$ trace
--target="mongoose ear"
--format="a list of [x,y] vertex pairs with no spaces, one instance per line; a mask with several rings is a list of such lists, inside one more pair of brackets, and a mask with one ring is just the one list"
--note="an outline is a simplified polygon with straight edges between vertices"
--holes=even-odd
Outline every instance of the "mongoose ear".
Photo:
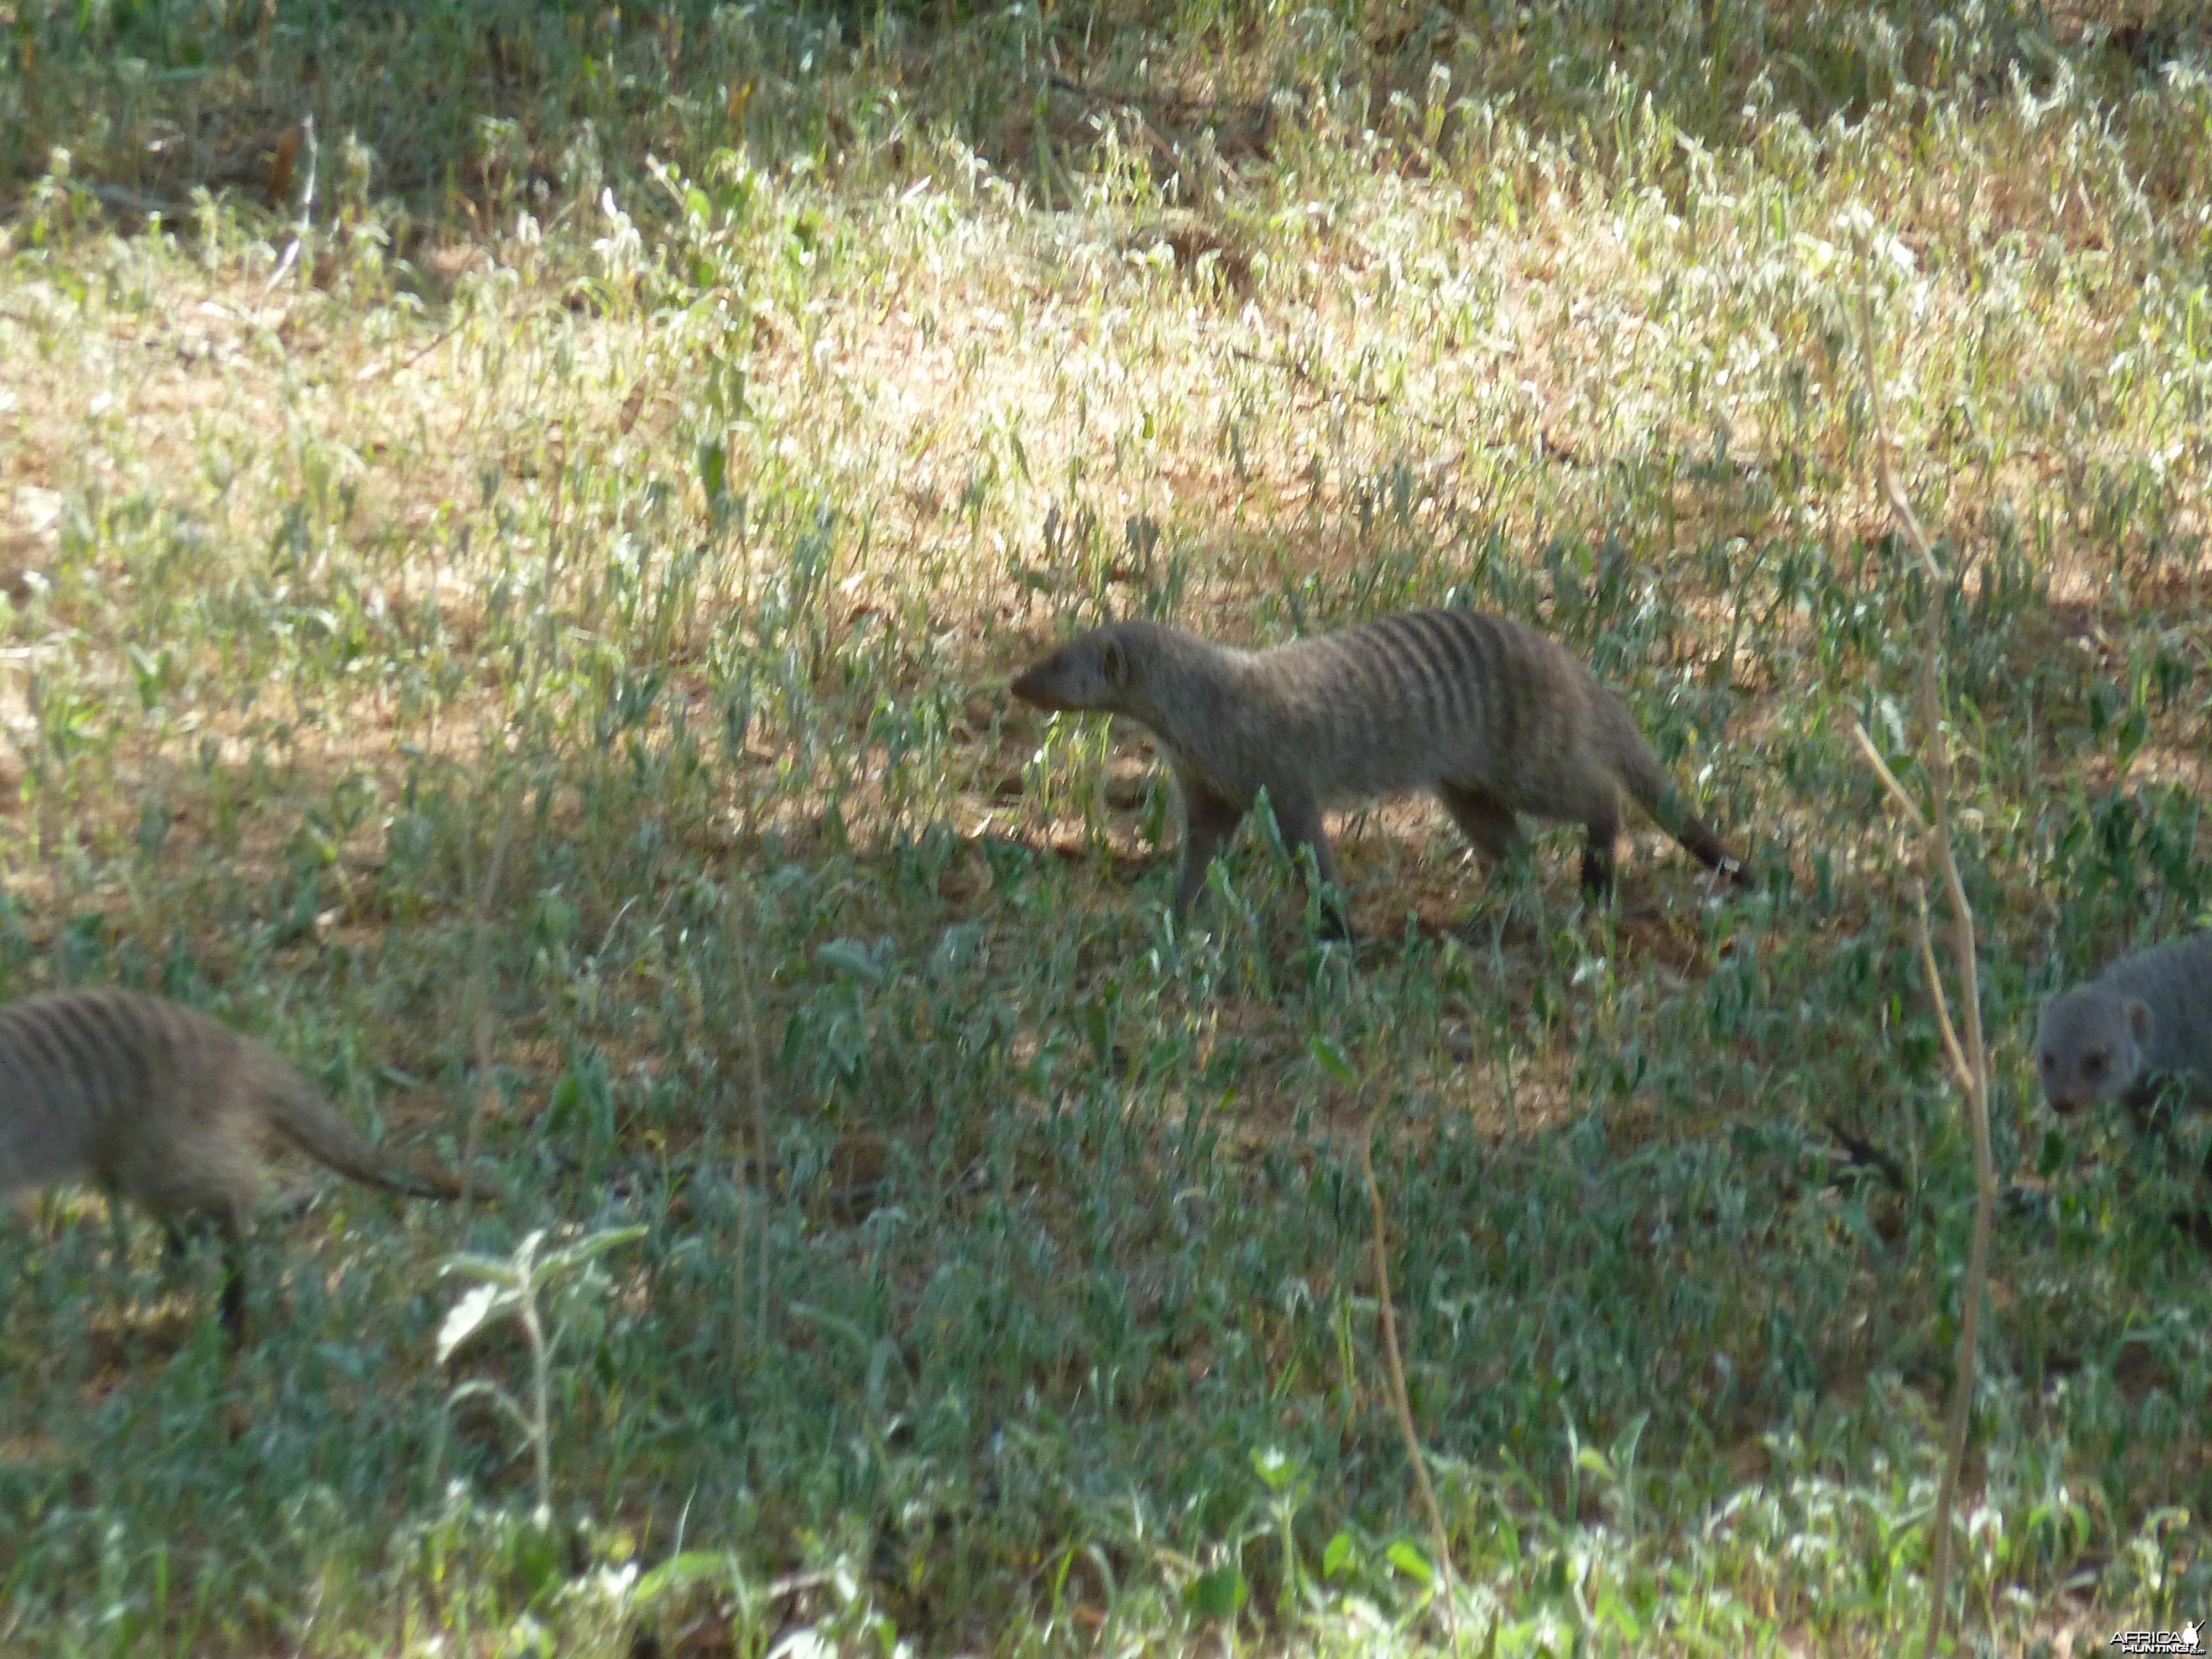
[[2141,1000],[2132,1000],[2127,1004],[2125,1012],[2130,1030],[2138,1043],[2148,1040],[2151,1033],[2152,1023],[2152,1012],[2148,1004]]
[[1128,665],[1125,650],[1119,641],[1109,640],[1105,645],[1101,658],[1101,671],[1107,683],[1119,688],[1126,684],[1128,673]]

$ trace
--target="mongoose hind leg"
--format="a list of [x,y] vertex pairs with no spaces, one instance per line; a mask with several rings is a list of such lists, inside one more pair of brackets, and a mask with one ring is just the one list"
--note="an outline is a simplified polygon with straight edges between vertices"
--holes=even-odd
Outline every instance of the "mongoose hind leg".
[[146,1142],[117,1173],[117,1184],[161,1222],[172,1263],[180,1260],[191,1236],[212,1233],[218,1242],[222,1265],[221,1321],[234,1349],[244,1345],[246,1306],[244,1246],[252,1206],[262,1186],[262,1171],[252,1144],[230,1124],[222,1125],[186,1150]]
[[165,1263],[173,1273],[180,1270],[189,1259],[192,1237],[213,1234],[218,1244],[222,1266],[220,1319],[225,1334],[234,1349],[243,1346],[246,1337],[246,1310],[244,1230],[241,1221],[226,1215],[201,1213],[184,1217],[168,1216],[162,1219]]
[[1594,813],[1586,822],[1586,840],[1581,868],[1581,885],[1592,898],[1607,898],[1613,891],[1615,871],[1615,848],[1619,830],[1618,808]]

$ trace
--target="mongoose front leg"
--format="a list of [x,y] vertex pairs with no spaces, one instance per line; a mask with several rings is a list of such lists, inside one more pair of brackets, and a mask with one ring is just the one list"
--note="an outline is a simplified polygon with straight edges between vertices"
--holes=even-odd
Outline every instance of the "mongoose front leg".
[[165,1257],[173,1272],[189,1258],[192,1237],[213,1233],[219,1243],[222,1279],[220,1306],[221,1324],[234,1349],[245,1346],[246,1300],[243,1228],[236,1220],[225,1219],[209,1224],[204,1213],[191,1218],[190,1228],[173,1218],[164,1222]]
[[1354,937],[1344,897],[1344,884],[1318,805],[1310,802],[1290,802],[1275,807],[1277,822],[1286,851],[1295,858],[1301,848],[1311,848],[1316,872],[1322,884],[1323,937],[1349,941]]
[[224,1276],[221,1301],[221,1323],[234,1349],[244,1347],[246,1337],[244,1237],[240,1225],[233,1218],[219,1224]]
[[1241,819],[1243,811],[1205,783],[1187,775],[1181,780],[1185,820],[1177,886],[1172,911],[1178,922],[1184,918],[1206,880],[1207,868]]

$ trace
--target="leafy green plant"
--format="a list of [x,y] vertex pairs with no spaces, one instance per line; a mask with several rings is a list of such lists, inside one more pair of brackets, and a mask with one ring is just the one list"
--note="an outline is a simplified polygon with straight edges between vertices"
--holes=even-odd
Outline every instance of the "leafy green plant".
[[501,1321],[511,1321],[522,1333],[527,1344],[530,1374],[529,1404],[526,1407],[504,1388],[485,1378],[472,1378],[458,1384],[448,1395],[449,1407],[472,1398],[485,1398],[514,1425],[532,1455],[538,1514],[550,1517],[552,1501],[550,1388],[556,1351],[568,1325],[557,1316],[550,1324],[541,1298],[566,1288],[566,1310],[571,1319],[577,1313],[576,1292],[599,1288],[590,1285],[563,1286],[563,1281],[584,1272],[599,1255],[644,1237],[645,1228],[630,1226],[596,1230],[549,1251],[540,1252],[548,1233],[543,1228],[526,1234],[507,1259],[459,1254],[441,1265],[440,1273],[476,1281],[450,1309],[438,1333],[437,1359],[443,1365],[481,1332]]

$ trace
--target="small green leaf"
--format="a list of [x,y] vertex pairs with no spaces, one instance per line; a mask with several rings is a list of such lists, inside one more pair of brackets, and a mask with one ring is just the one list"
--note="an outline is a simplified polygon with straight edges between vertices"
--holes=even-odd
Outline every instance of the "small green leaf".
[[2055,1175],[2064,1166],[2071,1152],[2065,1139],[2054,1129],[2045,1132],[2039,1146],[2036,1164],[2038,1176],[2046,1179]]
[[1086,1034],[1091,1044],[1094,1056],[1098,1065],[1110,1070],[1112,1066],[1112,1023],[1109,1009],[1102,1000],[1091,1000],[1085,1005],[1083,1010]]
[[1295,1478],[1298,1471],[1296,1462],[1277,1448],[1255,1449],[1250,1455],[1254,1468],[1271,1492],[1280,1494]]
[[718,441],[699,444],[696,453],[696,465],[703,492],[709,501],[723,495],[726,488],[727,473],[727,453],[723,444]]
[[1352,1540],[1348,1533],[1340,1531],[1330,1538],[1324,1548],[1322,1561],[1322,1571],[1324,1579],[1334,1579],[1350,1562],[1353,1548]]
[[1357,1084],[1357,1074],[1350,1060],[1334,1042],[1324,1035],[1316,1032],[1310,1040],[1310,1052],[1319,1065],[1340,1082],[1351,1085]]
[[459,1276],[505,1285],[517,1283],[517,1276],[511,1263],[502,1259],[459,1252],[447,1257],[439,1266],[440,1276]]
[[1401,1540],[1392,1543],[1386,1552],[1387,1559],[1402,1574],[1425,1587],[1432,1585],[1434,1578],[1433,1569],[1423,1553],[1410,1541]]
[[702,1584],[736,1587],[742,1575],[737,1559],[726,1552],[691,1551],[670,1558],[641,1576],[632,1589],[632,1599],[639,1607],[648,1608],[664,1597]]
[[550,1279],[605,1251],[632,1242],[645,1236],[647,1228],[635,1224],[598,1231],[545,1256],[538,1267],[541,1274]]
[[843,977],[859,979],[872,985],[881,985],[889,975],[866,945],[853,939],[839,938],[823,945],[817,951],[817,961],[821,966]]
[[1240,1569],[1233,1563],[1227,1563],[1193,1580],[1182,1593],[1186,1606],[1202,1616],[1219,1620],[1232,1619],[1241,1611],[1249,1596],[1249,1587]]
[[519,1294],[509,1286],[495,1282],[484,1282],[471,1288],[451,1309],[441,1324],[437,1340],[437,1361],[442,1364],[487,1322],[521,1302]]
[[583,1102],[583,1085],[573,1070],[563,1073],[556,1084],[550,1097],[548,1109],[551,1127],[561,1128],[573,1121]]
[[552,1584],[562,1571],[565,1553],[561,1538],[551,1526],[535,1521],[531,1524],[517,1529],[508,1541],[509,1560],[513,1569],[533,1595]]

